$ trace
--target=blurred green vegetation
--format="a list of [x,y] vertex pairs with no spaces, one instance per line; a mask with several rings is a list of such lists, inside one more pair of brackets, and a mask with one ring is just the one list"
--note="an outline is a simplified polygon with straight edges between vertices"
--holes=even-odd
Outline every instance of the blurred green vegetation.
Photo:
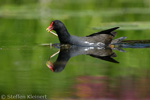
[[[71,34],[79,36],[84,36],[105,29],[118,26],[121,28],[117,30],[117,37],[126,36],[128,40],[139,40],[150,39],[150,1],[148,0],[1,0],[0,3],[0,69],[0,94],[40,94],[38,95],[46,94],[50,98],[55,98],[76,97],[74,93],[75,89],[73,86],[76,82],[76,77],[81,76],[107,76],[111,79],[115,79],[117,77],[128,77],[133,76],[137,78],[144,77],[149,77],[149,74],[142,73],[146,71],[149,72],[150,68],[149,69],[150,64],[149,60],[150,48],[138,49],[125,48],[126,53],[115,51],[117,55],[115,59],[121,63],[119,64],[115,64],[93,58],[89,56],[82,55],[75,57],[71,58],[67,64],[65,69],[60,73],[53,73],[47,68],[45,64],[49,57],[59,49],[54,48],[44,47],[40,46],[40,44],[47,43],[59,43],[58,38],[45,31],[51,21],[57,19],[62,21],[66,26],[68,30]],[[118,83],[113,82],[111,83],[116,85]],[[57,56],[53,58],[54,62]]]

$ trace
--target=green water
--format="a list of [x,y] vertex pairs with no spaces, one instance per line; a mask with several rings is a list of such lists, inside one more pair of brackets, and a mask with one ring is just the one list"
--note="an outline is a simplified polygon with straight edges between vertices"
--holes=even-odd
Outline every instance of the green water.
[[[0,3],[0,72],[0,91],[1,99],[14,99],[12,100],[20,99],[38,99],[38,96],[43,96],[43,99],[79,99],[85,100],[94,98],[99,100],[103,99],[130,100],[146,100],[150,99],[149,91],[150,92],[150,55],[150,48],[124,48],[125,52],[121,52],[114,50],[117,56],[114,59],[121,63],[117,64],[98,59],[85,55],[81,55],[70,58],[65,68],[62,72],[58,73],[51,72],[46,63],[51,55],[60,49],[55,48],[51,48],[48,46],[41,46],[41,44],[48,43],[59,43],[58,38],[47,32],[46,29],[52,20],[57,19],[61,20],[66,26],[71,35],[85,36],[98,31],[109,28],[119,26],[116,38],[123,36],[127,36],[127,40],[150,40],[150,0],[77,0],[29,0],[31,1],[23,0],[1,0]],[[50,60],[53,62],[57,59],[58,55],[57,55]],[[34,95],[37,97],[33,98],[28,95]]]

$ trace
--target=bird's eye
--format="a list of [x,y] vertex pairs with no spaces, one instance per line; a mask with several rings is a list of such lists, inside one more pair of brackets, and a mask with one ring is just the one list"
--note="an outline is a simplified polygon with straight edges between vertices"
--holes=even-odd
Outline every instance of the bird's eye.
[[54,22],[55,25],[57,25],[57,22]]

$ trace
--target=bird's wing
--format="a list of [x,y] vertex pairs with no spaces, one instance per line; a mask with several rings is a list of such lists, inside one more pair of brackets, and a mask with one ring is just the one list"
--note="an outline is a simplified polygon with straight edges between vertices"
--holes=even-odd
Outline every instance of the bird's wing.
[[116,34],[116,32],[112,32],[115,30],[119,28],[120,27],[116,27],[109,29],[95,33],[94,33],[90,35],[86,36],[87,37],[95,36],[101,34],[109,34],[113,36],[113,38]]

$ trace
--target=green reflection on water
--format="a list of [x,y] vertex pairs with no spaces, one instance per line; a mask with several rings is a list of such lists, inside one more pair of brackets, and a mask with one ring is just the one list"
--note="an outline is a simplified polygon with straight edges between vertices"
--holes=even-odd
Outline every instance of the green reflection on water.
[[[127,52],[124,53],[116,51],[117,56],[115,59],[121,63],[119,64],[111,63],[93,58],[89,56],[82,55],[71,58],[67,64],[65,70],[60,73],[53,73],[47,68],[45,64],[48,59],[50,55],[58,50],[55,48],[43,47],[39,44],[48,43],[57,43],[59,42],[57,37],[53,36],[45,31],[51,21],[55,19],[59,19],[64,22],[68,30],[71,34],[79,36],[83,36],[88,35],[95,32],[112,27],[118,26],[122,27],[116,32],[118,32],[117,37],[124,36],[128,37],[127,39],[131,40],[150,39],[150,34],[149,36],[150,28],[148,27],[150,24],[150,11],[150,2],[147,0],[125,0],[127,1],[119,0],[114,1],[108,0],[78,0],[74,1],[66,0],[62,1],[58,0],[39,0],[38,2],[35,0],[30,1],[24,0],[16,1],[18,0],[7,0],[3,1],[0,1],[0,42],[0,68],[1,66],[0,74],[0,94],[33,94],[42,95],[46,94],[48,98],[52,98],[79,97],[86,98],[86,96],[80,95],[77,94],[78,90],[78,84],[81,82],[77,80],[83,77],[79,76],[86,76],[99,77],[106,76],[110,81],[108,85],[114,87],[114,91],[119,95],[118,91],[124,93],[124,91],[115,87],[120,86],[120,88],[127,88],[122,85],[117,81],[121,81],[120,77],[127,80],[125,81],[130,83],[133,78],[135,84],[141,84],[146,85],[147,88],[140,86],[141,92],[139,89],[140,98],[147,98],[147,92],[149,88],[148,83],[150,62],[149,61],[149,48],[141,49],[125,49]],[[53,58],[54,62],[57,56]],[[107,80],[103,80],[104,83]],[[138,88],[132,88],[136,90]],[[98,92],[97,90],[92,92]],[[94,80],[93,78],[90,80]]]

